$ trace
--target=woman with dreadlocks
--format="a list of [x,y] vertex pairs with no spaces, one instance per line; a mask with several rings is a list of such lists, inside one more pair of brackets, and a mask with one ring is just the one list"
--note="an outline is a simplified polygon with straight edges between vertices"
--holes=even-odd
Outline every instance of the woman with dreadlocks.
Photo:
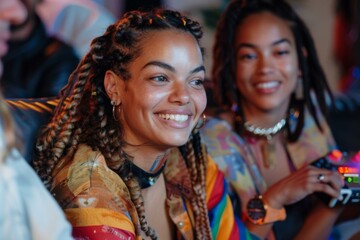
[[235,221],[231,203],[226,194],[223,176],[213,161],[208,158],[201,144],[198,129],[204,120],[202,114],[206,105],[206,96],[203,84],[205,76],[202,51],[198,44],[202,34],[200,24],[176,12],[167,10],[156,10],[149,12],[128,12],[116,23],[108,27],[104,35],[94,39],[90,50],[70,77],[68,85],[62,90],[60,102],[51,121],[44,129],[37,142],[37,157],[33,166],[64,210],[74,229],[73,237],[84,239],[139,239],[143,238],[158,239],[238,239],[241,233],[246,240],[251,237],[245,229],[240,230]]
[[218,23],[214,48],[212,77],[214,82],[214,87],[221,105],[228,111],[221,115],[229,121],[214,119],[210,120],[201,131],[204,142],[208,147],[208,152],[218,164],[230,184],[237,213],[244,219],[249,230],[260,238],[275,239],[327,239],[335,222],[344,208],[330,208],[312,193],[322,192],[335,199],[341,199],[340,191],[344,183],[341,175],[335,171],[314,167],[309,164],[329,153],[336,146],[326,120],[327,108],[327,99],[331,99],[331,94],[322,69],[319,63],[312,38],[306,26],[290,6],[284,0],[235,0],[230,2]]

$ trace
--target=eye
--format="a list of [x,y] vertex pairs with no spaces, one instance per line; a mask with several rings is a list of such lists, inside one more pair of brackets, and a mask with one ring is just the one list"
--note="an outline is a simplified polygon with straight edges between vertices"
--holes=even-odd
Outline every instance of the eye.
[[278,56],[282,56],[287,55],[291,52],[288,50],[279,50],[274,53]]
[[204,79],[198,78],[196,79],[194,79],[190,81],[190,85],[197,89],[201,89],[204,88]]
[[160,76],[155,76],[150,78],[152,81],[162,83],[168,81],[167,77],[163,75],[158,75]]
[[191,81],[190,84],[194,86],[202,86],[200,87],[204,86],[204,79],[195,79]]
[[251,53],[247,53],[245,54],[240,54],[239,59],[242,60],[246,61],[253,60],[257,58],[256,54]]

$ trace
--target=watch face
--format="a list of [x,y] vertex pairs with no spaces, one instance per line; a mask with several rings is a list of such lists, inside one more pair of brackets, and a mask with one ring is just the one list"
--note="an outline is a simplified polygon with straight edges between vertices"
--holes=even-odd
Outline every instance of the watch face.
[[250,199],[247,205],[247,212],[249,217],[254,223],[261,222],[265,217],[266,212],[264,206],[262,199],[256,198]]

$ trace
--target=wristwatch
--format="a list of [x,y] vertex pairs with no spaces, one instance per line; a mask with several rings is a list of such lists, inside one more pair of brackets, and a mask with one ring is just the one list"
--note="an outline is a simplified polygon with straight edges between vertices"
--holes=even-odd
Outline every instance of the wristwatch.
[[273,208],[264,201],[263,197],[260,195],[258,195],[248,201],[247,208],[247,216],[250,221],[251,222],[259,225],[284,220],[286,219],[286,213],[285,208],[277,209]]

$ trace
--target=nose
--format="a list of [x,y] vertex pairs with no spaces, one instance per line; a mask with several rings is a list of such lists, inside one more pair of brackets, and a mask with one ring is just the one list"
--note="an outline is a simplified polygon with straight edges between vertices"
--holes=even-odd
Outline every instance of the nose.
[[260,74],[268,74],[273,72],[274,68],[274,62],[271,56],[266,55],[262,55],[259,59],[258,64],[258,69]]
[[188,86],[184,83],[174,83],[173,88],[169,97],[169,101],[181,105],[185,105],[189,103],[190,101],[190,96]]

